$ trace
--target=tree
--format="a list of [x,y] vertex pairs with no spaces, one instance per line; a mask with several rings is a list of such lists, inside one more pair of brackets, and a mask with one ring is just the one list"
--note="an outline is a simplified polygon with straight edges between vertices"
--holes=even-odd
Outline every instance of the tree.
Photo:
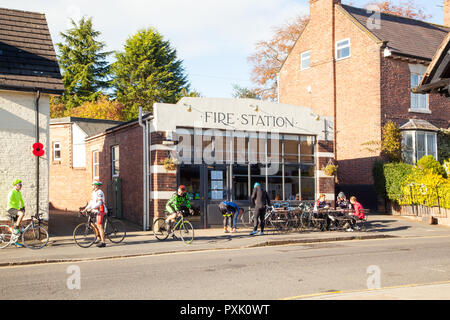
[[116,54],[116,61],[112,67],[114,77],[112,82],[117,100],[126,106],[124,110],[126,119],[132,119],[138,116],[139,107],[142,106],[143,110],[152,112],[153,103],[157,102],[170,103],[176,103],[182,96],[182,90],[185,89],[189,92],[189,85],[182,65],[182,61],[177,59],[176,50],[171,47],[169,41],[164,40],[162,35],[152,28],[139,31],[134,35],[127,39],[124,48],[124,52],[120,52]]
[[70,116],[76,117],[98,119],[102,119],[124,121],[125,119],[124,108],[126,107],[117,101],[113,100],[109,100],[107,96],[102,95],[95,101],[88,101],[84,102],[81,106],[76,108],[72,110]]
[[402,159],[402,137],[400,129],[395,124],[393,121],[390,120],[383,126],[382,131],[383,137],[381,143],[381,149],[384,156],[386,156],[389,161],[394,162],[400,162]]
[[[309,20],[309,16],[300,15],[295,18],[280,26],[274,28],[274,33],[271,39],[257,42],[255,46],[255,53],[248,57],[248,60],[253,66],[251,73],[251,80],[256,84],[255,91],[262,99],[267,99],[273,101],[277,99],[277,74]],[[426,15],[423,10],[417,7],[413,0],[406,0],[399,5],[395,5],[390,1],[374,1],[367,3],[366,7],[370,5],[375,5],[379,7],[381,12],[388,13],[411,18],[425,20],[432,17],[431,15]]]
[[235,98],[239,98],[243,99],[244,98],[261,99],[261,97],[257,94],[255,89],[251,89],[244,87],[240,87],[239,85],[235,84],[233,84],[233,92],[232,96]]
[[274,34],[272,38],[268,40],[263,40],[256,43],[256,52],[247,59],[253,66],[251,73],[251,79],[256,85],[254,90],[255,94],[263,99],[267,99],[273,101],[277,99],[277,85],[276,76],[292,48],[309,20],[309,16],[299,15],[293,20],[281,26],[274,28]]
[[390,1],[379,1],[369,2],[365,7],[373,6],[377,6],[381,12],[414,19],[423,20],[427,20],[433,17],[431,14],[426,14],[422,9],[417,7],[414,0],[405,0],[399,5],[394,4]]
[[110,67],[106,59],[112,53],[103,51],[105,44],[97,40],[101,32],[93,30],[92,19],[83,17],[78,24],[71,20],[73,28],[67,30],[66,33],[60,32],[64,42],[57,43],[59,53],[58,58],[59,65],[62,70],[62,79],[65,90],[60,100],[55,103],[63,103],[66,109],[70,110],[86,101],[93,101],[102,94],[101,90],[108,88],[109,84],[108,75],[109,77]]

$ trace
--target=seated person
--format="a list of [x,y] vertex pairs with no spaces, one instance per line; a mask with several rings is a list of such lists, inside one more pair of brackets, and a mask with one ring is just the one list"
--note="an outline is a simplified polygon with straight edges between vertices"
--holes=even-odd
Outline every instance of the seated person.
[[357,228],[356,226],[356,222],[360,220],[364,220],[365,219],[365,215],[363,206],[358,202],[356,197],[354,196],[353,195],[350,199],[350,202],[353,206],[355,211],[354,212],[352,215],[349,215],[353,218],[351,221],[351,227],[346,231],[353,231],[353,229]]
[[336,200],[337,208],[338,209],[343,209],[341,210],[351,209],[351,205],[349,201],[346,198],[345,194],[342,192],[340,192],[337,197],[337,202]]
[[329,207],[329,206],[325,200],[325,194],[320,194],[319,199],[315,202],[314,209],[314,216],[320,218],[324,215],[320,213],[318,213],[319,209],[328,209]]

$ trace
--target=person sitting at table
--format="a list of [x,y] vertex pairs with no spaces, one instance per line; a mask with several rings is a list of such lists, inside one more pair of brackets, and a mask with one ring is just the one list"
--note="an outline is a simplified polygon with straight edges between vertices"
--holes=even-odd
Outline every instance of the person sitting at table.
[[329,206],[325,200],[325,194],[321,194],[320,193],[319,198],[315,203],[314,210],[314,212],[318,212],[318,209],[324,209],[329,208]]
[[354,211],[351,215],[352,219],[351,222],[351,226],[346,231],[352,232],[355,228],[356,230],[360,229],[356,226],[357,221],[365,219],[365,215],[363,206],[358,202],[356,197],[352,196],[351,198],[350,196],[350,203],[353,205]]
[[337,197],[337,202],[336,200],[337,208],[338,209],[343,209],[343,210],[347,209],[351,209],[351,205],[349,201],[346,198],[345,194],[342,192],[340,192]]

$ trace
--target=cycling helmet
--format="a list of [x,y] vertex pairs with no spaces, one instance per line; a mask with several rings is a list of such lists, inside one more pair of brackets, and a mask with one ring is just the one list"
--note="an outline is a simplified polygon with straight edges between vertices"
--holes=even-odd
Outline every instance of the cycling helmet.
[[181,184],[178,188],[179,190],[186,191],[186,186],[182,185]]
[[13,180],[15,181],[11,184],[14,186],[18,185],[16,184],[20,184],[23,182],[19,179],[15,179],[17,180]]
[[254,185],[254,187],[255,189],[258,185],[260,187],[261,186],[260,183],[256,182]]
[[102,186],[102,182],[100,181],[93,181],[92,185],[101,186]]

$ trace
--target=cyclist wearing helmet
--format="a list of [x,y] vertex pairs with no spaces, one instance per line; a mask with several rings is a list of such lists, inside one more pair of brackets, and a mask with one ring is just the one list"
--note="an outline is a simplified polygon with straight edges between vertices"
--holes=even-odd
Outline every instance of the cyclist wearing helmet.
[[20,232],[19,228],[20,224],[23,219],[25,212],[24,202],[22,198],[22,195],[20,191],[22,187],[22,182],[20,179],[16,179],[12,184],[13,188],[8,195],[8,203],[7,208],[8,216],[12,219],[17,221],[14,224],[14,233],[18,234]]
[[178,215],[177,211],[178,212],[182,207],[187,207],[192,215],[194,213],[193,212],[188,196],[186,192],[186,188],[184,185],[180,185],[178,188],[177,192],[173,194],[166,204],[166,209],[169,213],[169,214],[166,219],[166,223],[170,226],[172,225],[172,221],[173,223]]
[[102,186],[102,182],[98,181],[94,181],[92,184],[93,193],[92,191],[92,198],[87,207],[82,211],[84,212],[89,211],[93,212],[97,214],[96,218],[96,225],[99,231],[100,235],[101,243],[96,246],[101,247],[106,247],[105,238],[105,233],[103,227],[103,218],[107,212],[104,193],[99,187]]

